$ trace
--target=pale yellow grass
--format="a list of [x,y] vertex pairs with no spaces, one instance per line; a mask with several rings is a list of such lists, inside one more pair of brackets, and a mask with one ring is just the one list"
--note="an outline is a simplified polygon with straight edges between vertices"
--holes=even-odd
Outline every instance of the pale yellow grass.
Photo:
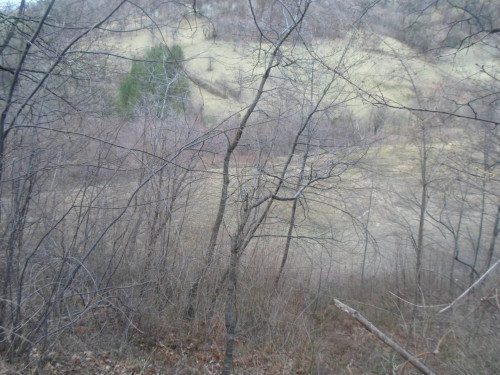
[[[366,119],[372,109],[356,97],[360,94],[359,87],[394,104],[406,105],[415,104],[415,88],[428,99],[445,84],[454,81],[458,82],[466,77],[476,74],[478,79],[488,79],[479,73],[478,61],[486,66],[495,64],[493,54],[489,54],[487,49],[480,52],[471,49],[439,59],[424,58],[402,43],[392,38],[360,33],[350,39],[338,40],[315,40],[310,47],[323,63],[316,62],[314,67],[317,71],[315,77],[319,92],[332,74],[325,66],[342,71],[355,86],[341,81],[333,87],[331,95],[326,98],[326,102],[336,99],[348,100],[358,118]],[[159,43],[178,44],[183,48],[186,60],[186,69],[188,74],[209,84],[224,95],[217,95],[192,83],[191,98],[194,107],[208,116],[218,121],[246,108],[254,96],[259,77],[265,66],[264,52],[257,43],[240,41],[236,43],[210,37],[210,25],[205,20],[192,18],[185,20],[174,28],[165,28],[158,32],[145,31],[130,33],[126,37],[114,38],[110,43],[119,46],[120,51],[130,53],[135,56],[141,56],[147,48]],[[312,59],[308,51],[301,45],[285,45],[283,49],[285,55],[302,66],[302,73],[292,65],[288,68],[292,74],[303,74],[297,78],[307,84],[310,73],[304,68]],[[274,79],[269,82],[269,87],[283,84],[284,80]],[[276,71],[274,76],[281,78],[281,74]],[[339,90],[343,90],[342,95],[338,98]]]

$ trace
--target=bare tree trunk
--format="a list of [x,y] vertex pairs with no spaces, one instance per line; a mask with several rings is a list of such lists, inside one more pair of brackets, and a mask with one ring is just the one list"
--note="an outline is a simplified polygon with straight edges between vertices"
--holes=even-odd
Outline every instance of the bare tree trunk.
[[494,256],[495,248],[496,241],[500,232],[500,205],[498,205],[497,208],[496,216],[493,228],[493,231],[489,248],[488,253],[488,255],[486,265],[486,269],[488,269],[491,265]]
[[227,280],[227,290],[225,316],[226,335],[227,334],[225,353],[221,375],[230,375],[232,370],[236,333],[236,325],[237,321],[236,314],[236,298],[237,276],[239,261],[239,253],[242,249],[244,233],[243,232],[249,217],[249,211],[245,212],[242,220],[232,238],[231,243],[230,264],[229,264]]
[[233,153],[240,141],[248,122],[248,120],[255,109],[264,91],[264,87],[269,77],[271,71],[274,66],[274,59],[279,49],[275,49],[271,57],[264,75],[262,76],[258,91],[241,122],[233,139],[229,145],[226,151],[223,164],[223,178],[221,195],[219,203],[218,210],[214,224],[212,228],[209,242],[203,268],[198,277],[191,287],[189,293],[188,306],[186,312],[186,316],[190,319],[194,319],[196,301],[199,287],[208,272],[213,260],[215,249],[226,207],[228,196],[228,189],[230,181],[229,173],[230,161]]
[[484,222],[486,207],[487,184],[489,164],[489,146],[488,133],[485,125],[484,132],[484,139],[483,162],[483,169],[481,197],[481,208],[478,232],[478,234],[475,245],[473,249],[473,261],[471,265],[470,276],[470,284],[474,283],[476,276],[479,276],[477,268],[478,268],[479,254],[481,250],[482,241],[484,226]]
[[[295,226],[296,212],[298,203],[298,199],[293,201],[292,208],[285,246],[278,274],[275,280],[274,290],[278,289],[279,282],[285,267],[288,257],[291,241],[292,234]],[[304,179],[305,170],[308,156],[309,156],[311,141],[311,134],[309,129],[308,131],[306,145],[303,153],[301,167],[299,177],[296,186],[296,194],[300,191],[301,186]],[[311,62],[310,81],[310,111],[313,111],[314,107],[314,58]]]
[[[272,52],[269,57],[265,72],[263,74],[255,96],[242,119],[234,137],[227,147],[223,163],[223,170],[222,174],[223,178],[221,194],[215,221],[211,231],[210,241],[208,245],[203,268],[199,275],[191,287],[189,292],[188,305],[186,312],[186,317],[193,320],[195,313],[195,307],[199,286],[207,274],[213,261],[215,249],[226,207],[228,196],[228,189],[230,180],[229,175],[229,170],[231,158],[234,151],[237,147],[246,128],[250,117],[254,111],[264,92],[264,88],[275,65],[275,61],[280,51],[281,47],[295,29],[302,21],[308,9],[310,2],[306,0],[302,10],[300,6],[297,10],[297,17],[292,24],[288,26],[273,44]],[[255,24],[259,29],[258,22],[253,12],[253,7],[251,1],[249,3],[254,19]]]
[[464,198],[461,202],[461,204],[459,214],[459,221],[458,221],[456,230],[452,232],[453,236],[454,243],[453,258],[451,261],[450,278],[450,291],[451,291],[454,284],[454,279],[455,261],[459,256],[460,247],[459,246],[459,240],[461,232],[462,221],[464,213],[464,206],[465,202]]
[[428,199],[428,187],[427,164],[428,160],[427,137],[426,123],[422,123],[422,142],[420,150],[420,157],[421,163],[420,167],[421,177],[421,191],[419,223],[418,232],[416,242],[412,235],[412,239],[416,255],[415,284],[415,288],[414,303],[408,338],[408,346],[411,342],[416,330],[416,326],[419,320],[418,317],[420,301],[422,301],[422,277],[421,273],[422,267],[422,261],[424,245],[424,233],[425,217],[427,209]]
[[292,206],[292,210],[290,215],[290,219],[285,246],[279,270],[275,280],[274,290],[278,288],[279,282],[285,267],[287,261],[292,235],[295,225],[296,210],[297,208],[298,200],[294,200]]
[[369,235],[368,226],[369,224],[372,205],[373,189],[373,181],[370,192],[369,203],[369,204],[367,212],[367,217],[365,225],[365,238],[364,249],[362,265],[361,281],[362,287],[364,287],[365,281],[365,274],[366,262],[367,254],[369,239]]
[[[299,202],[298,198],[293,201],[292,208],[285,246],[278,274],[275,280],[275,284],[274,288],[277,289],[278,285],[286,264],[288,257],[291,241],[292,236],[295,225],[296,214],[297,206]],[[311,137],[308,133],[306,146],[303,154],[300,173],[296,186],[296,192],[297,194],[300,190],[303,182],[306,165],[310,149],[310,145]]]

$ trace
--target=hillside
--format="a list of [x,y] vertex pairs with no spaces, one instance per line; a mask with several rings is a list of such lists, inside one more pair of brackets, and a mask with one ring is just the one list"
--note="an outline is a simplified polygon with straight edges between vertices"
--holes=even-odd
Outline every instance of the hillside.
[[[361,30],[347,39],[325,39],[315,38],[313,42],[317,49],[315,53],[321,57],[323,63],[333,67],[344,54],[342,63],[348,70],[356,87],[376,96],[382,96],[389,102],[397,106],[407,106],[415,96],[415,88],[428,97],[440,87],[456,84],[477,75],[479,65],[493,68],[496,64],[496,50],[488,46],[480,49],[462,49],[458,51],[447,48],[440,51],[439,55],[430,55],[422,53],[391,37],[370,32],[366,30]],[[196,110],[202,106],[207,115],[222,118],[221,113],[228,115],[239,110],[251,101],[255,86],[255,81],[261,73],[265,62],[261,57],[266,51],[254,41],[236,40],[229,40],[214,38],[206,32],[213,27],[212,21],[205,18],[193,17],[182,21],[172,32],[169,28],[161,29],[157,35],[145,30],[107,41],[112,49],[118,47],[121,52],[130,54],[136,58],[140,58],[148,48],[158,44],[180,45],[184,51],[186,72],[192,79],[192,100]],[[307,50],[302,47],[293,46],[293,60],[298,64],[310,64],[312,58]],[[365,105],[362,100],[355,100],[350,106],[360,108],[355,113],[367,115],[374,107]],[[480,74],[478,78],[486,83],[490,78]]]
[[103,1],[40,0],[1,6],[0,51],[0,341],[0,373],[296,374],[499,373],[499,289],[500,175],[498,8],[493,0],[446,2],[305,0],[263,1]]

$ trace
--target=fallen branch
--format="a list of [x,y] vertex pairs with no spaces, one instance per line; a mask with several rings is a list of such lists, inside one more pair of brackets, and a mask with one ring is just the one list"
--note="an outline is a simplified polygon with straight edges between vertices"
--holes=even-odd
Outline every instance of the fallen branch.
[[498,259],[483,275],[466,290],[458,297],[447,306],[438,312],[442,313],[449,309],[453,306],[464,297],[468,294],[470,293],[470,291],[483,281],[486,276],[500,263],[500,259]]
[[429,375],[435,375],[435,373],[426,366],[418,359],[395,342],[364,317],[356,310],[335,299],[334,298],[335,305],[363,325],[367,330],[376,335],[379,339],[392,348],[398,353],[407,361],[424,374]]

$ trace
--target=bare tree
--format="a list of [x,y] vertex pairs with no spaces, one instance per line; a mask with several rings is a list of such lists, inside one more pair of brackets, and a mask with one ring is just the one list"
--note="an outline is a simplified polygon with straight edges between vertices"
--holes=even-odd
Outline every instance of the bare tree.
[[[155,135],[134,141],[133,125],[112,116],[112,92],[106,85],[112,74],[105,67],[118,67],[115,58],[127,61],[127,57],[112,52],[95,42],[123,31],[114,28],[126,7],[143,12],[126,1],[116,1],[104,4],[94,2],[83,5],[88,12],[75,11],[75,3],[53,1],[26,5],[23,0],[17,13],[4,17],[2,21],[11,26],[3,41],[1,55],[3,100],[1,110],[0,166],[2,277],[0,320],[2,346],[9,349],[10,359],[27,354],[37,344],[50,345],[49,338],[56,336],[82,319],[89,312],[99,308],[114,306],[115,288],[124,282],[130,285],[167,285],[176,279],[157,268],[169,269],[168,261],[175,262],[177,251],[166,255],[166,250],[181,247],[182,219],[174,216],[191,194],[192,172],[203,142],[214,136],[193,126],[180,127],[183,118],[166,106],[165,95],[149,104],[152,113],[161,115],[156,121],[161,129],[154,129]],[[141,280],[120,280],[123,271],[139,272],[129,258],[136,256],[131,250],[142,243],[160,259],[154,273]],[[153,208],[155,202],[147,240],[143,238],[144,220],[139,213],[145,205]],[[176,125],[168,129],[174,137],[165,138],[166,121]],[[130,176],[139,177],[137,184],[131,184]],[[128,308],[118,310],[128,319]],[[131,217],[130,211],[138,213],[136,217]],[[149,203],[138,202],[139,197]]]

